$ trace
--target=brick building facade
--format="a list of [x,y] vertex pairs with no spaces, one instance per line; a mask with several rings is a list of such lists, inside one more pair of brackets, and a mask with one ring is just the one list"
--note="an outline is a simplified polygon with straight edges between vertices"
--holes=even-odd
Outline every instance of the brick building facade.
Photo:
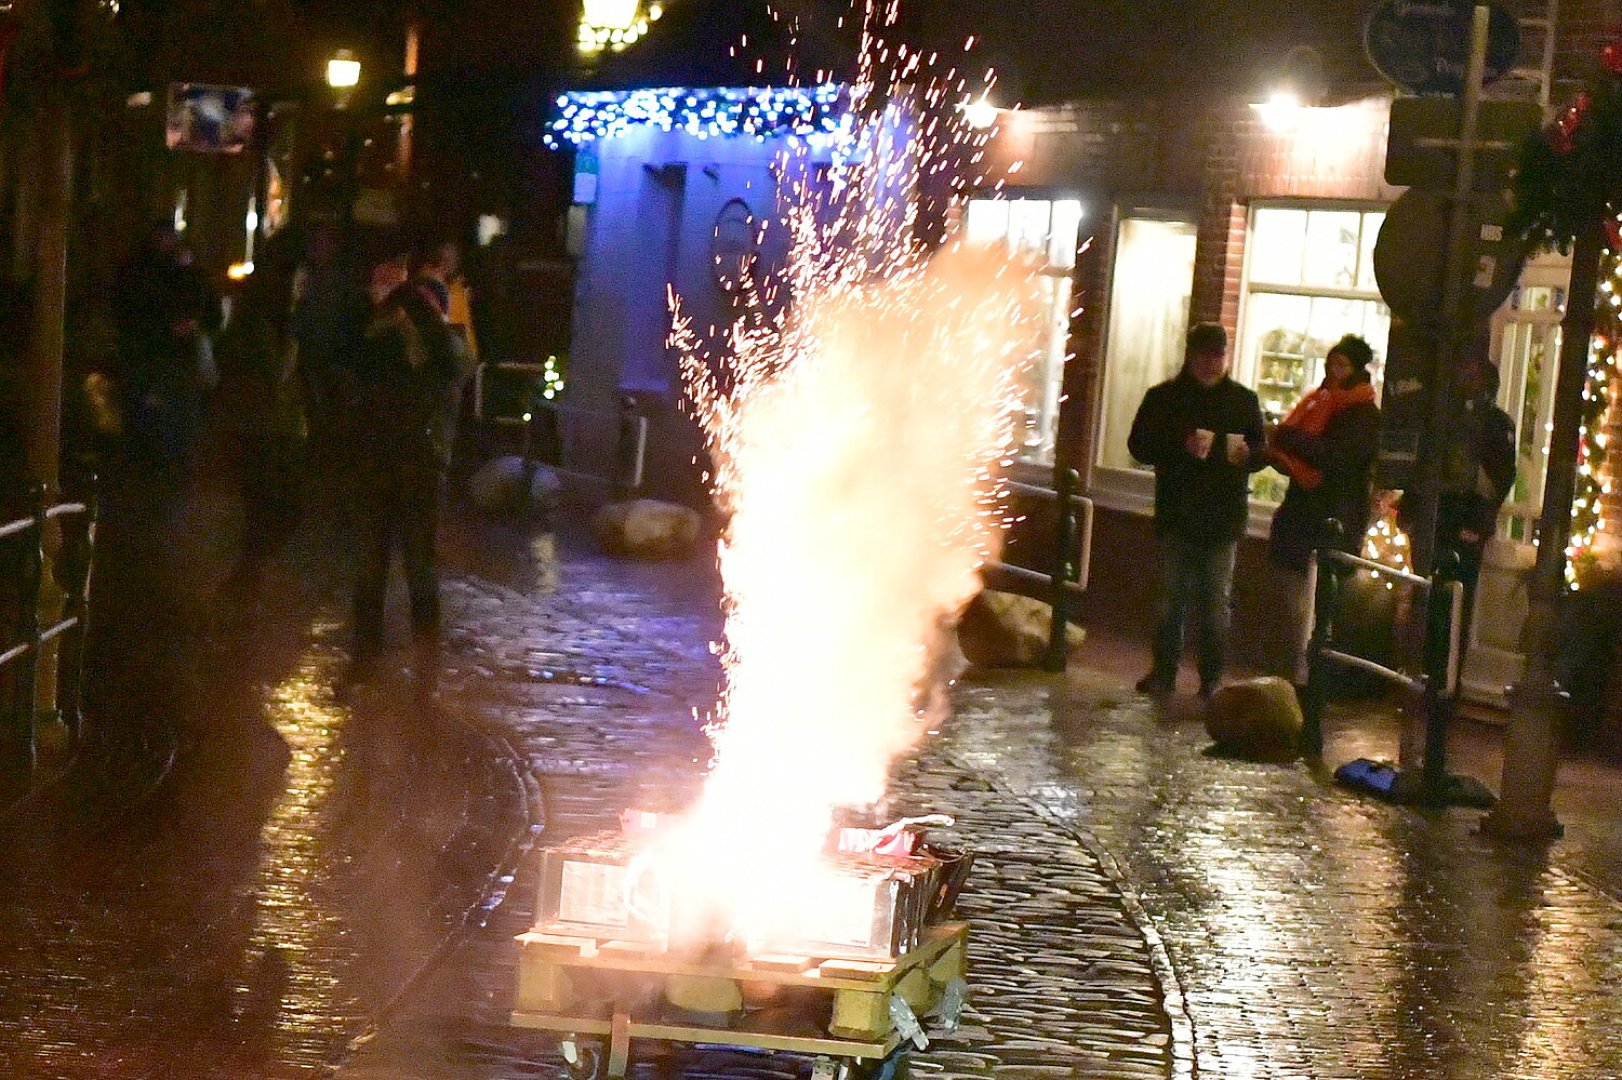
[[[1228,73],[1228,86],[1213,85],[1208,72],[1190,71],[1182,86],[1174,75],[1145,93],[1128,88],[1002,115],[990,156],[990,175],[1008,177],[997,199],[1051,204],[1075,200],[1085,209],[1073,282],[1080,309],[1071,321],[1071,358],[1063,369],[1056,462],[1079,468],[1098,507],[1090,599],[1084,621],[1123,627],[1146,622],[1154,600],[1154,575],[1144,573],[1152,479],[1124,458],[1122,425],[1149,384],[1173,373],[1182,354],[1168,323],[1220,322],[1234,343],[1234,376],[1259,390],[1275,416],[1316,381],[1322,350],[1343,332],[1361,332],[1383,353],[1390,319],[1372,277],[1369,251],[1387,207],[1402,193],[1382,180],[1392,89],[1373,71],[1355,34],[1345,34],[1346,4],[1252,4],[1252,25],[1267,26],[1271,7],[1300,24],[1302,8],[1316,8],[1340,36],[1307,39],[1324,92],[1315,104],[1281,116],[1253,107],[1272,72]],[[1558,261],[1541,260],[1493,323],[1494,358],[1504,372],[1505,406],[1528,430],[1541,427],[1538,396],[1553,380],[1552,325],[1563,280]],[[1263,538],[1281,484],[1253,499],[1250,537],[1242,544],[1235,586],[1235,660],[1264,670],[1280,667],[1285,647],[1274,617],[1279,583],[1265,557]],[[1566,0],[1558,5],[1548,97],[1559,106],[1597,69],[1600,48],[1622,32],[1622,0]],[[1542,447],[1523,441],[1525,473],[1494,554],[1497,579],[1483,584],[1512,607],[1521,603],[1529,535],[1509,517],[1532,513],[1541,481],[1529,479]],[[1476,696],[1490,700],[1506,677],[1519,631],[1519,613],[1511,612],[1501,624],[1483,626]],[[1133,331],[1127,316],[1157,291],[1164,294],[1156,341],[1165,356],[1163,371],[1150,373],[1126,345]],[[1528,20],[1522,28],[1522,65],[1542,69],[1544,30]],[[1271,392],[1269,374],[1282,352],[1294,353],[1294,388]],[[1537,97],[1537,78],[1510,78],[1493,88],[1492,95]],[[1181,43],[1181,51],[1194,57],[1225,47],[1217,26],[1209,39]],[[1622,516],[1622,485],[1607,499],[1607,528],[1615,531]],[[1543,19],[1551,5],[1529,1],[1511,7],[1522,20]],[[1050,462],[1032,457],[1029,472],[1040,476]],[[1151,241],[1178,258],[1155,261]],[[1358,27],[1375,4],[1356,3]],[[1299,252],[1280,238],[1299,235]],[[1286,278],[1296,257],[1301,276]]]

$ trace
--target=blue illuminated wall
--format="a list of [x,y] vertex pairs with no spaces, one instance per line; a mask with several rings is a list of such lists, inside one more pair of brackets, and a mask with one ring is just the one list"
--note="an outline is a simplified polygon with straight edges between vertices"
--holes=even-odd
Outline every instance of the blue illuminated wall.
[[[587,469],[612,459],[618,428],[609,421],[623,394],[634,393],[652,417],[647,486],[651,494],[696,504],[705,498],[691,459],[702,449],[699,434],[677,410],[682,395],[677,357],[666,345],[670,324],[666,289],[674,287],[698,331],[726,327],[737,314],[736,297],[717,282],[712,245],[719,214],[738,199],[766,226],[756,260],[757,279],[781,267],[786,245],[782,230],[775,227],[779,165],[793,141],[818,136],[795,167],[812,170],[828,159],[820,134],[839,123],[814,100],[797,99],[806,107],[766,108],[760,91],[702,91],[695,94],[734,95],[704,116],[702,108],[685,117],[596,98],[588,115],[565,108],[558,125],[575,124],[577,139],[563,126],[558,137],[589,147],[581,167],[595,170],[595,180],[577,188],[577,198],[592,194],[578,268],[570,368],[571,404],[604,414],[600,430],[580,432],[571,451]],[[679,102],[717,99],[683,96]],[[837,91],[817,91],[831,101]],[[743,93],[757,95],[738,104]]]

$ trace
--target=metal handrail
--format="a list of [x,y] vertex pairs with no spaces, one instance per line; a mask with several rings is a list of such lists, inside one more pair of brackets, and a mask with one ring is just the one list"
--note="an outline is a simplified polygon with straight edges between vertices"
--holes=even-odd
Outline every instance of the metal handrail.
[[1067,602],[1086,590],[1090,574],[1094,503],[1079,493],[1080,477],[1075,469],[1056,471],[1056,482],[1052,488],[1015,481],[1005,481],[1005,490],[1011,493],[1053,501],[1059,504],[1054,568],[1047,572],[993,560],[987,562],[985,569],[1030,587],[1047,591],[1051,609],[1049,639],[1042,666],[1050,672],[1064,671],[1065,663],[1065,640],[1068,623]]
[[1320,549],[1318,555],[1320,559],[1337,562],[1355,569],[1368,570],[1381,576],[1408,583],[1427,591],[1432,585],[1431,580],[1390,566],[1336,549]]
[[[1316,548],[1308,565],[1307,587],[1312,601],[1312,632],[1308,650],[1308,679],[1304,701],[1303,749],[1312,754],[1322,754],[1323,664],[1327,662],[1371,673],[1426,699],[1427,725],[1423,785],[1427,793],[1435,794],[1445,779],[1445,734],[1452,701],[1458,690],[1462,660],[1463,585],[1451,575],[1457,571],[1447,565],[1429,579],[1344,552],[1334,545],[1344,535],[1337,522],[1330,522],[1329,544]],[[1415,677],[1335,647],[1335,620],[1338,613],[1340,586],[1338,574],[1322,572],[1330,564],[1362,569],[1411,584],[1426,595],[1424,674]]]
[[[32,768],[38,722],[36,692],[46,645],[59,639],[60,660],[52,670],[57,681],[50,696],[59,717],[68,724],[70,739],[77,738],[80,727],[78,711],[81,698],[82,654],[88,607],[88,591],[95,544],[96,514],[94,500],[47,503],[45,486],[36,484],[30,491],[31,515],[0,525],[0,539],[11,540],[24,536],[17,573],[16,624],[0,628],[0,665],[12,678],[12,698],[0,706],[18,715],[3,727],[9,744],[0,751],[16,755]],[[48,626],[40,626],[40,596],[47,580],[54,580],[63,590],[62,616]],[[50,521],[83,515],[83,522],[62,531],[62,551],[48,558],[46,548]]]

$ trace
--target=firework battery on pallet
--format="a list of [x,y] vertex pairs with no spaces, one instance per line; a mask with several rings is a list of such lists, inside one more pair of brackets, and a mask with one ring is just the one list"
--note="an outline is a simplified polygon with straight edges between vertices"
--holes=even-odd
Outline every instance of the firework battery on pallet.
[[[797,906],[803,914],[770,929],[765,940],[755,943],[758,951],[862,959],[895,959],[916,946],[923,926],[945,914],[967,870],[967,858],[922,848],[909,855],[832,851],[824,855],[813,885],[814,902]],[[614,939],[662,947],[672,925],[681,923],[683,897],[667,896],[658,904],[635,904],[647,849],[646,837],[611,831],[574,839],[542,850],[536,929],[550,933]]]

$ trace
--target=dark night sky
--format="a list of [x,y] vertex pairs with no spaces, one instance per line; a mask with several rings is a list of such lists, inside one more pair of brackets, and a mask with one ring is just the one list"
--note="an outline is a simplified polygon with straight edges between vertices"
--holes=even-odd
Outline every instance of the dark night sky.
[[[999,68],[1010,95],[1038,104],[1089,92],[1155,91],[1175,84],[1248,89],[1294,44],[1313,44],[1326,54],[1335,75],[1367,76],[1358,48],[1367,0],[904,0],[901,32],[907,39],[957,50],[970,32],[982,39],[973,64]],[[304,77],[319,77],[319,61],[341,43],[361,50],[371,74],[397,71],[407,0],[126,0],[126,8],[166,39],[156,51],[183,67],[247,66],[254,78],[298,68]],[[523,72],[547,80],[568,75],[577,0],[415,0],[425,22],[424,63],[427,70]],[[748,28],[754,53],[766,52],[768,72],[777,67],[765,0],[665,0],[668,14],[644,43],[604,68],[611,82],[735,82],[749,70],[727,57],[727,45]],[[806,67],[823,66],[851,51],[833,25],[847,0],[771,0],[772,6],[802,20]],[[156,11],[167,13],[161,32],[149,14]]]

